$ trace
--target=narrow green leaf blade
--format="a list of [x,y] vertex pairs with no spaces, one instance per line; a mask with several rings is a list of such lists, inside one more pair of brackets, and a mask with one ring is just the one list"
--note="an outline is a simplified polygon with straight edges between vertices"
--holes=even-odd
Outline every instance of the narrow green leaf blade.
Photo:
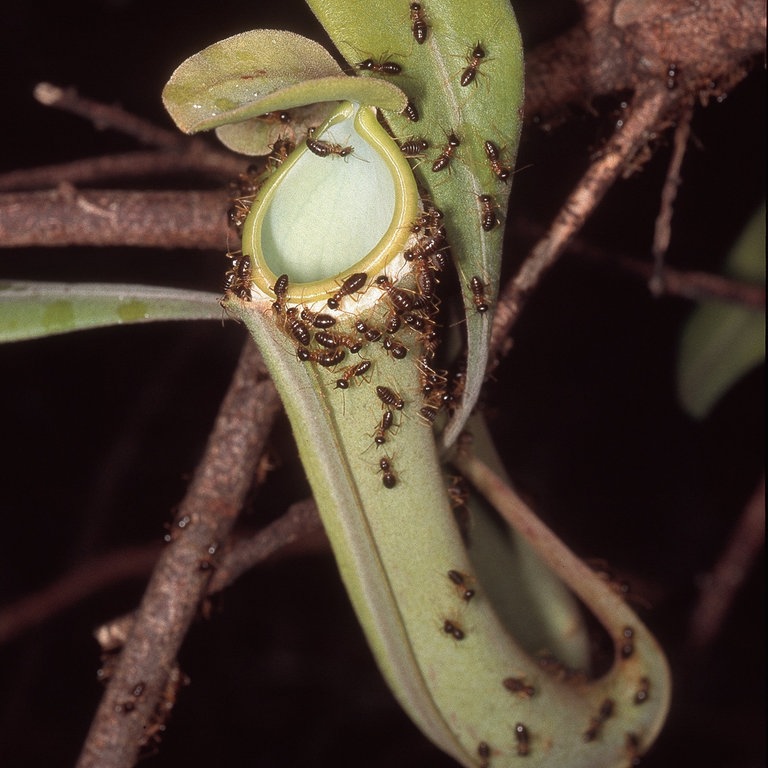
[[135,285],[84,283],[67,284],[38,282],[0,282],[0,342],[19,341],[75,331],[108,326],[169,320],[221,320],[222,313],[216,294],[196,291]]
[[[681,339],[678,363],[678,394],[683,407],[695,418],[704,419],[717,402],[740,378],[765,359],[765,312],[751,308],[717,301],[701,302],[685,326]],[[765,224],[766,210],[764,204],[751,219],[729,255],[725,271],[735,278],[765,285]]]

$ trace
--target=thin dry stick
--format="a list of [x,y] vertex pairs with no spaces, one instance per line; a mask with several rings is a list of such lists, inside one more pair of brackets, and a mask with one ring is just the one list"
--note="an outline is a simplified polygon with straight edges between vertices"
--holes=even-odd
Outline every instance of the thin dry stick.
[[592,164],[564,203],[546,235],[534,248],[517,274],[500,295],[494,319],[491,340],[491,361],[500,353],[506,353],[511,346],[511,341],[507,341],[506,349],[502,347],[521,312],[527,297],[565,249],[570,239],[579,231],[606,193],[649,138],[649,134],[659,125],[672,98],[662,87],[653,87],[647,92],[638,94],[629,117],[623,127],[617,131],[604,153]]
[[[80,563],[48,585],[0,608],[0,645],[7,643],[35,627],[47,622],[85,600],[117,584],[133,579],[146,579],[152,573],[162,549],[161,543],[150,543],[105,553]],[[297,542],[312,538],[323,530],[313,499],[306,499],[291,506],[282,517],[251,536],[238,540],[230,550],[225,551],[208,586],[207,595],[211,595],[229,586],[243,574],[279,551]],[[123,622],[123,617],[109,622],[105,627]]]
[[[765,287],[710,273],[692,270],[677,270],[665,264],[663,295],[680,297],[698,301],[713,299],[763,310],[765,306]],[[590,243],[579,237],[574,237],[568,245],[568,254],[606,266],[616,267],[647,282],[652,278],[654,265],[646,260],[622,255],[618,256]],[[519,217],[510,225],[516,234],[532,238],[541,236],[543,226],[532,224],[527,218]]]
[[166,248],[180,248],[221,250],[227,239],[228,226],[227,217],[228,198],[225,192],[175,192],[169,191],[77,190],[68,185],[62,185],[55,190],[15,193],[3,196],[0,208],[0,242],[4,247],[89,245],[94,246],[127,245]]
[[[682,271],[664,266],[662,295],[677,296],[697,301],[712,299],[754,308],[759,310],[765,308],[766,300],[765,287],[735,280],[719,275],[697,271]],[[620,257],[616,262],[620,267],[649,281],[653,278],[654,264],[628,257]]]
[[207,148],[201,152],[201,142],[189,141],[181,148],[169,151],[163,150],[139,151],[94,157],[70,162],[17,170],[0,175],[0,191],[14,191],[52,188],[62,183],[77,185],[91,184],[108,180],[140,178],[158,178],[163,175],[190,173],[202,174],[217,180],[227,180],[235,177],[244,170],[247,160],[236,155]]
[[688,143],[694,106],[689,102],[684,108],[678,120],[674,135],[673,150],[662,191],[660,209],[655,224],[652,251],[654,269],[648,288],[655,297],[664,294],[664,263],[671,239],[671,228],[675,202],[681,182],[680,172]]
[[563,108],[570,104],[588,107],[595,95],[640,88],[650,78],[665,79],[671,62],[676,65],[676,88],[690,93],[715,94],[733,86],[747,69],[742,63],[765,50],[766,8],[763,0],[741,0],[737,3],[714,0],[698,0],[694,3],[651,0],[615,2],[611,0],[581,0],[584,15],[576,26],[554,40],[543,43],[526,56],[526,111],[529,118],[536,116],[544,126],[553,116],[557,122],[568,117]]
[[[231,550],[224,552],[208,585],[206,596],[210,596],[228,587],[244,573],[263,562],[273,555],[297,542],[310,540],[310,546],[317,548],[318,543],[325,550],[330,549],[326,538],[317,536],[324,531],[314,499],[306,499],[291,505],[283,516],[251,537],[238,541]],[[136,612],[129,612],[102,625],[94,632],[103,652],[113,652],[122,646],[135,620]]]
[[176,148],[185,141],[184,136],[174,131],[161,128],[114,105],[108,105],[80,96],[74,88],[62,88],[46,82],[41,82],[34,87],[33,95],[43,105],[60,109],[82,117],[92,122],[98,130],[113,129],[133,137],[145,145],[166,148]]
[[0,190],[21,190],[53,187],[63,182],[74,184],[90,183],[111,179],[144,176],[156,177],[163,174],[196,172],[220,178],[234,177],[245,169],[246,161],[242,156],[210,147],[204,139],[190,138],[174,131],[159,127],[116,106],[106,104],[80,96],[73,88],[63,89],[48,83],[39,83],[34,90],[35,98],[44,105],[58,108],[89,120],[98,129],[109,128],[135,138],[142,144],[157,147],[159,151],[139,152],[103,156],[59,164],[18,170],[0,175]]
[[252,480],[274,419],[279,409],[279,399],[255,345],[248,341],[228,392],[222,404],[203,456],[178,513],[190,521],[175,537],[161,556],[93,722],[78,763],[79,768],[128,768],[134,765],[142,743],[158,724],[158,715],[180,645],[207,589],[213,571],[208,566],[211,551],[227,539]]
[[706,649],[715,639],[734,600],[745,580],[758,554],[764,548],[765,526],[765,476],[760,483],[743,511],[720,558],[712,571],[704,578],[698,603],[692,614],[689,630],[689,642],[698,652]]
[[209,584],[209,595],[217,592],[230,585],[243,574],[278,551],[298,541],[315,535],[324,531],[314,499],[305,499],[290,506],[284,515],[253,536],[239,541],[224,556]]
[[[467,441],[456,451],[452,461],[462,474],[504,519],[516,533],[520,535],[542,560],[589,608],[595,616],[607,629],[620,627],[622,623],[635,624],[633,612],[624,599],[601,575],[594,571],[548,528],[528,506],[510,485],[471,450],[471,442]],[[655,641],[648,636],[648,643],[655,645]]]
[[132,547],[106,553],[82,562],[44,588],[26,595],[18,600],[0,609],[0,645],[7,643],[24,633],[66,611],[75,605],[115,584],[138,578],[144,578],[149,574],[159,555],[160,543]]

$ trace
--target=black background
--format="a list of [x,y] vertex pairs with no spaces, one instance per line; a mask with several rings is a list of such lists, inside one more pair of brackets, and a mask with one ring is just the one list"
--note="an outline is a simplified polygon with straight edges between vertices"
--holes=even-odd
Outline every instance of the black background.
[[[676,685],[670,722],[644,765],[749,768],[764,765],[763,559],[750,576],[710,653],[696,659],[684,637],[701,575],[712,566],[763,469],[763,370],[754,371],[737,385],[702,424],[691,421],[675,402],[674,374],[679,330],[693,305],[680,299],[652,300],[642,282],[567,255],[533,297],[516,331],[516,345],[488,387],[485,403],[509,471],[549,524],[582,556],[603,558],[630,575],[655,606],[644,617],[669,653]],[[0,601],[5,603],[45,585],[85,557],[116,547],[159,540],[200,454],[243,340],[242,330],[230,323],[169,324],[101,330],[0,347],[0,426],[4,455],[0,502]],[[196,623],[183,649],[182,664],[193,684],[181,693],[160,752],[145,765],[451,766],[405,718],[380,679],[328,554],[273,562],[241,580],[217,601],[213,619]],[[113,1],[34,4],[0,12],[3,131],[0,172],[132,149],[132,140],[34,103],[31,90],[41,79],[66,86],[170,127],[158,96],[169,75],[183,59],[216,40],[255,27],[281,27],[324,39],[307,8],[299,3]],[[73,764],[100,695],[93,627],[136,604],[143,586],[137,582],[107,591],[0,649],[0,762],[4,766],[64,766]],[[697,111],[675,219],[669,262],[679,267],[716,271],[733,240],[764,195],[764,72],[757,71],[723,102]],[[509,218],[506,270],[511,273],[614,123],[616,103],[606,98],[593,115],[574,110],[571,121],[550,132],[526,129]],[[134,282],[218,290],[224,268],[222,254],[132,249],[33,249],[0,252],[0,278]],[[644,173],[618,185],[586,228],[585,239],[607,253],[647,256],[669,149],[664,146]],[[245,512],[244,525],[261,526],[286,506],[285,486],[308,492],[294,461],[288,427],[281,423],[275,449],[282,463]],[[576,16],[560,4],[527,2],[518,11],[528,48],[555,33]]]

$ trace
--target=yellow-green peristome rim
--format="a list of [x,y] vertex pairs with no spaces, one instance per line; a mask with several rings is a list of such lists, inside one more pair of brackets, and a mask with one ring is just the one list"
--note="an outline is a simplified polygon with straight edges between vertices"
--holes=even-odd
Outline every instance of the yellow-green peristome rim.
[[393,258],[402,252],[419,207],[419,195],[412,171],[400,148],[377,120],[375,108],[346,102],[314,134],[314,139],[354,148],[347,157],[316,155],[302,142],[260,190],[244,223],[242,249],[251,259],[251,277],[255,291],[274,298],[273,288],[279,275],[289,275],[288,302],[309,304],[326,299],[337,291],[342,280],[350,274],[363,272],[372,277],[381,272]]

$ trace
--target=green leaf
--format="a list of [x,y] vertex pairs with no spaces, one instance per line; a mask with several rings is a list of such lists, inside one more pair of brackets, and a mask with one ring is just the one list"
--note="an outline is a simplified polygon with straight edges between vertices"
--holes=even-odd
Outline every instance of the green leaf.
[[273,30],[252,30],[216,43],[187,59],[175,70],[163,91],[163,103],[175,122],[183,131],[191,133],[252,119],[263,114],[322,102],[348,100],[366,104],[377,104],[397,111],[405,106],[406,98],[398,88],[390,83],[367,81],[346,76],[331,55],[319,43],[292,33]]
[[[721,397],[742,377],[765,359],[765,311],[713,300],[701,303],[687,322],[681,338],[678,362],[678,395],[683,407],[695,418],[704,419]],[[765,224],[766,210],[764,204],[750,220],[728,257],[724,272],[734,278],[765,285]]]
[[99,327],[170,320],[220,320],[222,315],[217,295],[204,292],[134,285],[83,283],[72,284],[16,281],[12,282],[0,282],[0,342],[18,341]]
[[[411,122],[398,110],[385,113],[395,136],[400,140],[417,136],[430,142],[425,162],[416,162],[414,172],[431,200],[443,211],[452,254],[459,274],[466,313],[468,352],[467,379],[463,402],[442,437],[449,446],[459,434],[478,397],[485,377],[493,304],[498,293],[504,222],[510,187],[493,173],[484,145],[489,140],[498,148],[502,166],[514,166],[522,121],[523,77],[523,48],[517,24],[508,0],[435,0],[421,5],[427,29],[426,41],[417,44],[408,3],[391,0],[370,3],[363,0],[307,0],[346,60],[352,64],[368,59],[393,61],[402,67],[402,74],[391,76],[365,72],[367,80],[385,77],[399,85],[419,112],[419,122]],[[435,173],[431,166],[444,150],[451,132],[461,141],[448,167]],[[491,312],[477,312],[470,284],[473,277],[481,280]],[[474,80],[463,87],[460,82],[478,43],[483,51]],[[480,224],[484,208],[480,195],[491,195],[490,213],[502,222],[487,232]]]

